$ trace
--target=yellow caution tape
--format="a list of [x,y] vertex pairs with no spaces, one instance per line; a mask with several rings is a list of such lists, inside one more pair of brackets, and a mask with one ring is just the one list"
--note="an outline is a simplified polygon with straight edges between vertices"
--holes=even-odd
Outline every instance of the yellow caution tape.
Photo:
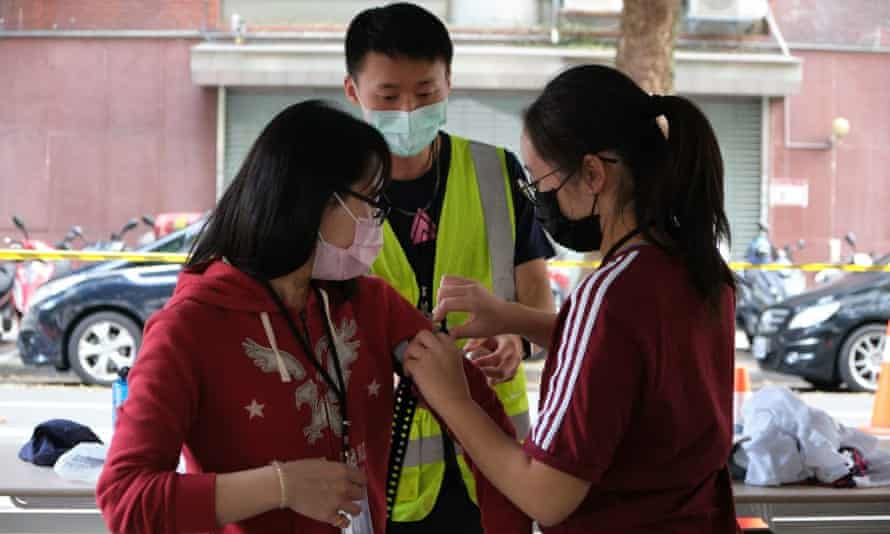
[[796,264],[791,265],[775,264],[753,264],[745,262],[731,262],[730,267],[734,270],[767,270],[771,271],[786,270],[798,270],[806,272],[817,272],[825,270],[834,269],[846,272],[890,272],[890,265],[864,266],[848,264],[820,263]]
[[19,261],[36,260],[47,261],[74,260],[90,262],[99,262],[115,260],[120,260],[137,263],[169,263],[174,264],[183,263],[188,259],[188,254],[176,253],[140,253],[128,251],[118,252],[78,251],[57,250],[59,251],[12,249],[0,249],[0,261]]
[[[845,272],[890,272],[890,265],[874,266],[863,266],[847,264],[820,263],[798,264],[789,265],[783,264],[754,264],[746,262],[730,262],[730,268],[737,271],[744,270],[766,270],[770,271],[789,270],[800,270],[806,272],[817,272],[830,269],[836,269]],[[596,261],[574,260],[553,260],[548,262],[549,266],[556,267],[593,269],[599,266],[600,262]]]
[[554,267],[575,268],[586,268],[591,269],[599,267],[600,263],[599,261],[570,260],[569,260],[551,260],[547,262],[548,266]]
[[[46,261],[75,260],[89,262],[97,262],[119,260],[136,263],[186,263],[188,256],[184,253],[141,253],[129,251],[120,252],[70,251],[61,250],[57,251],[13,249],[0,249],[0,261],[18,261],[37,260]],[[797,264],[790,265],[782,264],[754,264],[746,262],[730,262],[730,268],[734,270],[800,270],[806,272],[817,272],[830,269],[835,269],[845,272],[890,272],[890,265],[878,266],[864,266],[845,264],[821,263]],[[547,265],[554,267],[594,269],[600,265],[600,261],[572,260],[550,260]]]

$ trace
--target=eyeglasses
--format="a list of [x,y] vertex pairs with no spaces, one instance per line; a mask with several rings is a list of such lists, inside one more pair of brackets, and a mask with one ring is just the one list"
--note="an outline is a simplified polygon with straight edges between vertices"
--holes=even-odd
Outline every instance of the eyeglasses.
[[[522,166],[525,172],[523,178],[517,180],[517,184],[520,190],[527,199],[534,205],[538,206],[537,192],[538,194],[538,184],[542,181],[560,172],[562,170],[557,168],[539,178],[534,178],[530,170],[526,166]],[[560,184],[556,190],[560,189],[568,180],[572,176],[569,174]]]
[[[537,193],[539,192],[538,188],[538,184],[549,177],[562,171],[559,167],[538,178],[534,177],[528,167],[522,166],[525,172],[523,177],[517,181],[517,185],[526,198],[534,205],[538,206]],[[560,190],[576,172],[573,172],[566,175],[557,187],[549,192],[554,193]],[[596,154],[595,156],[604,162],[614,164],[620,163],[619,159]]]
[[391,205],[387,199],[382,195],[372,198],[366,196],[348,189],[344,189],[342,192],[347,195],[355,198],[367,204],[371,209],[370,216],[378,225],[382,225],[392,209]]

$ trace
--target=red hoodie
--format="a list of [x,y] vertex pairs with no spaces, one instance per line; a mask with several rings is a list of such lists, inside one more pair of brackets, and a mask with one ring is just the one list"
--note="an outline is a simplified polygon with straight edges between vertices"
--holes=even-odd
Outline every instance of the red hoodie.
[[[220,529],[215,520],[215,475],[265,466],[271,462],[323,457],[338,462],[342,450],[338,421],[333,429],[324,414],[325,397],[333,405],[337,400],[308,359],[263,286],[224,262],[214,262],[203,272],[183,271],[172,300],[148,322],[138,359],[129,376],[129,396],[119,413],[108,459],[97,487],[97,501],[111,531],[128,534],[190,532],[335,534],[339,530],[288,510],[275,510]],[[351,441],[368,478],[369,497],[375,534],[386,532],[385,485],[392,422],[394,350],[421,330],[431,328],[428,321],[381,279],[360,277],[356,293],[346,302],[330,287],[332,321],[336,330],[338,353],[347,386]],[[474,467],[485,532],[530,532],[530,521],[489,484]],[[495,395],[477,368],[465,365],[472,395],[506,431],[514,431]],[[313,351],[330,368],[321,304],[311,291],[305,308]],[[290,382],[283,382],[261,316],[269,318]],[[181,450],[186,458],[187,474],[175,473]]]

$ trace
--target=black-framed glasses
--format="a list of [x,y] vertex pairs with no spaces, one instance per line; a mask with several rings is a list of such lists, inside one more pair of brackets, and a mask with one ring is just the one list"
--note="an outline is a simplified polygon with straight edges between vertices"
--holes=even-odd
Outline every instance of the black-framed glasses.
[[382,195],[372,198],[366,196],[349,189],[344,189],[342,192],[347,195],[355,198],[367,204],[371,209],[370,216],[378,225],[382,225],[391,211],[392,207],[388,200]]
[[[539,202],[537,197],[538,191],[538,184],[553,175],[562,172],[560,168],[554,169],[543,176],[539,178],[534,178],[530,170],[524,166],[525,173],[523,178],[518,181],[518,186],[520,190],[532,205],[538,206]],[[574,173],[569,173],[552,192],[556,192],[565,185]]]
[[[538,205],[537,197],[538,189],[538,184],[549,177],[562,171],[561,168],[554,169],[543,176],[537,178],[533,176],[527,166],[522,166],[525,172],[524,177],[517,181],[517,185],[526,198],[534,205]],[[576,172],[571,172],[561,181],[557,187],[548,193],[555,193],[561,189],[570,179]],[[599,159],[607,163],[616,164],[621,161],[616,158],[595,154]]]

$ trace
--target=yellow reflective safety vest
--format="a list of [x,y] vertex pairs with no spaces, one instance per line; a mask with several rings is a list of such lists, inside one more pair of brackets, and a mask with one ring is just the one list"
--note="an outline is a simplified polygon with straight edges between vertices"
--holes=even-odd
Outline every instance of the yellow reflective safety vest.
[[[505,299],[515,300],[514,265],[515,222],[510,180],[503,148],[470,141],[452,135],[450,166],[436,240],[432,300],[434,304],[442,275],[449,274],[475,280]],[[392,518],[394,522],[420,522],[431,513],[437,500],[446,469],[441,428],[429,410],[418,407],[413,419]],[[411,303],[418,305],[420,292],[415,273],[390,225],[387,221],[384,225],[384,247],[372,268],[372,273],[385,279]],[[524,366],[520,365],[514,379],[494,387],[498,396],[516,428],[518,437],[524,438],[530,428]],[[470,498],[478,505],[474,478],[459,447],[455,446],[459,467]],[[467,320],[466,314],[454,313],[447,317],[449,328],[461,324]]]

